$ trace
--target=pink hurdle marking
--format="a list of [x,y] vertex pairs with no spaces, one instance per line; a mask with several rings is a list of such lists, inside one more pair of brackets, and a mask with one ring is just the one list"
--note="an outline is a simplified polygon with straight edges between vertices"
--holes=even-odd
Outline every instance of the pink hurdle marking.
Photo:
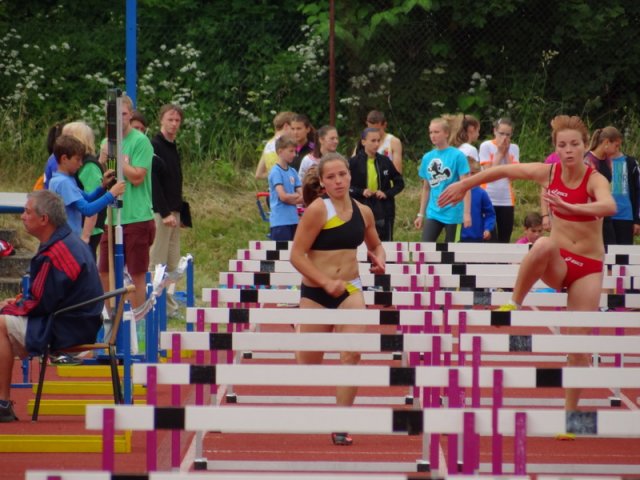
[[[157,433],[155,429],[146,433],[147,443],[146,454],[147,452],[147,471],[157,471]],[[157,366],[147,366],[147,393],[146,397],[147,401],[147,405],[153,406],[157,405]]]
[[114,459],[115,423],[115,413],[113,408],[106,408],[103,410],[102,457],[102,469],[107,471],[114,472]]

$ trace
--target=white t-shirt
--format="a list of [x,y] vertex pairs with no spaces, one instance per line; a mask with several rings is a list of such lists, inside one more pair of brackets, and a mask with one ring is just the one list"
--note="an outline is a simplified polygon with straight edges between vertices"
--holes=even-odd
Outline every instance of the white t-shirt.
[[[515,206],[515,194],[510,179],[504,178],[490,183],[483,185],[494,206]],[[494,157],[497,152],[497,147],[493,140],[483,142],[480,147],[479,152],[480,163],[483,169],[490,168],[493,164]],[[519,163],[519,149],[518,145],[511,143],[507,155],[507,159],[502,158],[499,165]]]
[[473,158],[476,162],[480,162],[479,156],[478,149],[474,146],[468,143],[461,144],[458,148],[465,156]]
[[302,160],[300,166],[299,172],[299,176],[301,181],[303,180],[306,173],[309,168],[319,163],[319,159],[315,158],[312,153],[308,153]]

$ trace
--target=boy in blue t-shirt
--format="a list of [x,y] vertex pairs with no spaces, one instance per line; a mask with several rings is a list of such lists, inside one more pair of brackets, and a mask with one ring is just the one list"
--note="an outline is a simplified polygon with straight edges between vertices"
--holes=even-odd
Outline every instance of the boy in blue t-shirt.
[[74,176],[83,165],[82,160],[86,151],[85,146],[77,138],[67,135],[61,135],[56,141],[54,147],[54,154],[58,163],[58,169],[53,175],[49,183],[49,189],[62,197],[67,215],[67,222],[73,231],[80,236],[82,232],[82,216],[88,217],[96,214],[114,202],[115,198],[123,193],[125,188],[125,182],[117,182],[108,192],[106,188],[112,181],[116,172],[110,170],[104,173],[102,185],[89,194],[85,193],[78,185]]
[[296,147],[297,143],[293,137],[288,135],[283,135],[277,139],[275,147],[278,157],[278,161],[271,170],[268,177],[270,194],[270,236],[272,240],[289,241],[293,239],[299,219],[296,205],[303,202],[301,183],[297,171],[290,164],[296,156]]
[[[491,240],[491,233],[495,227],[496,217],[495,211],[492,203],[487,193],[483,188],[478,186],[471,189],[471,214],[472,222],[470,227],[464,227],[461,232],[461,242],[485,242]],[[477,174],[480,170],[480,164],[473,158],[467,155],[471,175]]]

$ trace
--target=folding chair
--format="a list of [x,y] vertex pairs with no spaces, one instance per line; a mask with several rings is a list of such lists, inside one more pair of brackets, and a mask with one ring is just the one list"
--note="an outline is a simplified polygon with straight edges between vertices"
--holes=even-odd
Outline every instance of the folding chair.
[[[270,211],[269,202],[270,196],[270,192],[256,192],[256,203],[261,219],[265,222],[269,223]],[[265,237],[270,238],[270,233],[267,233]]]
[[[55,320],[55,316],[81,307],[108,299],[113,297],[120,296],[113,318],[108,340],[98,343],[76,345],[61,349],[56,350],[62,353],[75,353],[93,350],[108,350],[113,390],[114,402],[116,405],[122,403],[122,394],[118,369],[118,360],[116,354],[116,344],[117,336],[123,314],[125,301],[128,295],[136,290],[134,285],[129,286],[108,292],[102,295],[56,311],[52,316],[51,322]],[[37,422],[40,403],[47,365],[49,361],[50,351],[48,345],[41,357],[41,367],[33,412],[32,417],[32,421]]]
[[269,199],[270,195],[269,192],[256,192],[256,203],[261,219],[266,222],[269,222],[269,216],[270,212],[269,207]]

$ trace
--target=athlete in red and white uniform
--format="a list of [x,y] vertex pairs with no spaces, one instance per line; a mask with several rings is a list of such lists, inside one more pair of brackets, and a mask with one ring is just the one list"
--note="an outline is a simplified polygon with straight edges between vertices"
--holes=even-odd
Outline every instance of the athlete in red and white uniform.
[[[544,190],[543,198],[554,216],[553,225],[550,236],[538,239],[521,263],[510,304],[503,306],[501,310],[514,310],[520,307],[532,286],[540,279],[552,288],[559,290],[565,288],[568,294],[567,310],[580,311],[598,311],[602,289],[603,271],[602,264],[605,251],[602,236],[602,218],[616,213],[616,206],[607,179],[582,163],[588,139],[588,130],[580,118],[561,115],[552,120],[552,138],[561,162],[554,165],[539,163],[527,163],[498,166],[479,173],[450,186],[440,195],[439,202],[442,206],[458,202],[463,198],[465,192],[474,186],[501,178],[533,180],[542,186]],[[580,393],[579,389],[566,389],[565,409],[576,410]],[[590,356],[586,354],[570,354],[567,361],[569,366],[589,366]],[[567,333],[587,334],[591,329],[579,328],[569,328]]]

